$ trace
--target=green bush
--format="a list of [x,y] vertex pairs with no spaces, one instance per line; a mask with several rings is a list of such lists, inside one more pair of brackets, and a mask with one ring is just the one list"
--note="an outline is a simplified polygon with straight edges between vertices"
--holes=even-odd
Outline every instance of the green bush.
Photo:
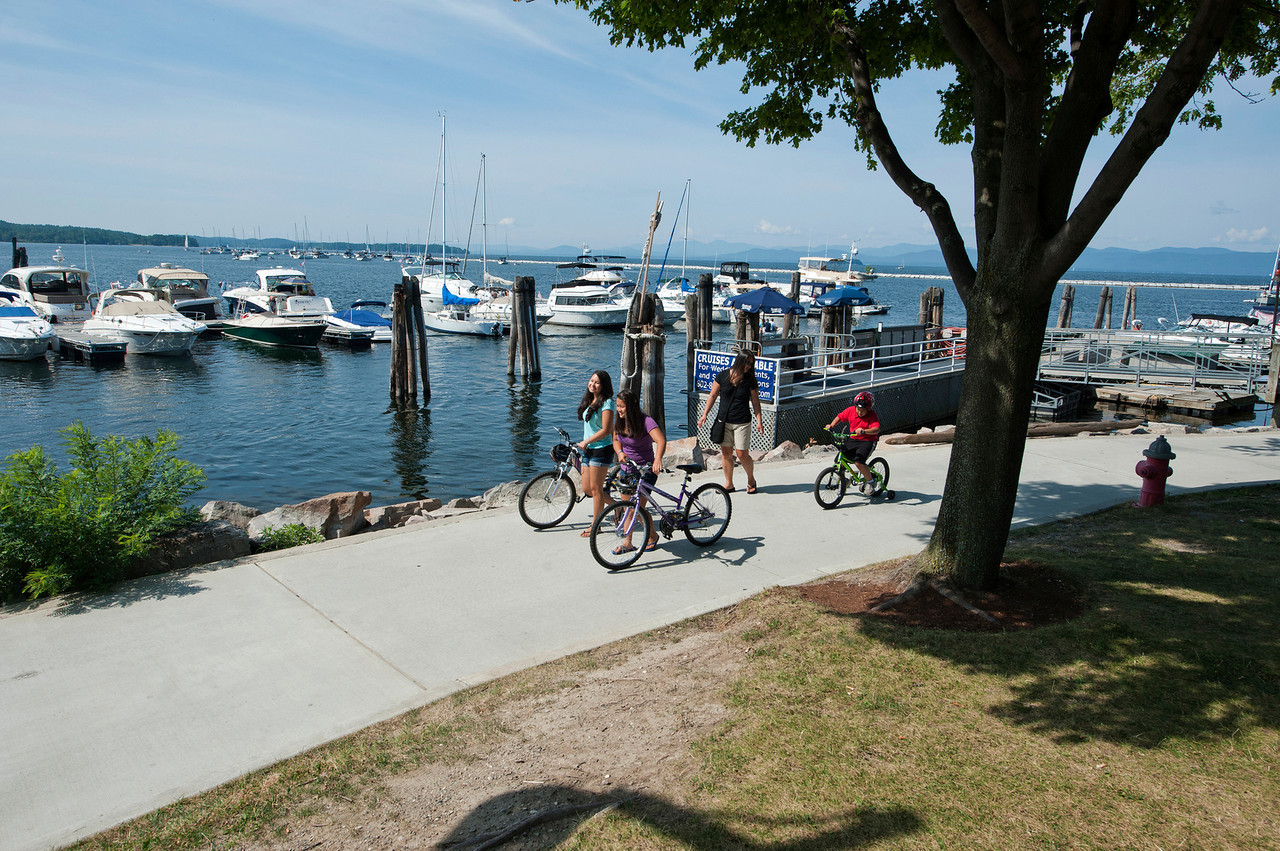
[[317,543],[325,540],[323,534],[318,530],[299,523],[295,523],[279,527],[267,527],[261,534],[259,542],[260,549],[264,551],[279,550],[312,543]]
[[160,429],[155,439],[143,437],[132,441],[118,436],[96,439],[80,421],[60,430],[72,469],[63,475],[39,446],[9,456],[0,478],[0,601],[11,601],[25,593],[34,599],[74,590],[102,588],[123,578],[132,560],[145,552],[158,535],[197,519],[196,511],[183,503],[205,483],[202,469],[173,456],[181,443],[175,433]]

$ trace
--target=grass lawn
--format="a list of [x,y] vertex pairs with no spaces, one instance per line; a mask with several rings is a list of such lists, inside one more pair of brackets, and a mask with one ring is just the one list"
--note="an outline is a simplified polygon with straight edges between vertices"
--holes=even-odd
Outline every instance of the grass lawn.
[[598,789],[582,784],[587,799],[624,802],[596,819],[574,816],[555,829],[501,847],[763,849],[885,848],[892,849],[1126,848],[1277,849],[1280,839],[1280,486],[1184,495],[1154,509],[1122,508],[1013,534],[1007,559],[1049,566],[1083,589],[1086,605],[1080,618],[1034,630],[989,633],[925,630],[827,611],[790,589],[776,589],[723,612],[506,678],[347,738],[81,843],[85,848],[344,847],[352,843],[352,819],[339,819],[333,834],[297,829],[338,797],[366,825],[388,817],[413,826],[403,804],[408,775],[433,761],[462,767],[482,763],[511,726],[497,718],[502,704],[519,698],[549,709],[610,659],[716,631],[715,641],[742,662],[717,684],[724,717],[682,746],[682,770],[660,787]]

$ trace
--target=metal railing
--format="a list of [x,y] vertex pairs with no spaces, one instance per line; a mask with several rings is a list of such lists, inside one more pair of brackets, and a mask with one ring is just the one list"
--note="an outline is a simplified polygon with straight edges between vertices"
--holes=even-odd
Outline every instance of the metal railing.
[[1172,333],[1104,330],[1050,329],[1045,334],[1040,363],[1040,379],[1098,384],[1115,383],[1232,387],[1250,390],[1265,380],[1270,354],[1270,340],[1260,335],[1255,338],[1225,338],[1210,332],[1184,332]]
[[[773,371],[774,398],[761,402],[777,406],[780,402],[816,399],[885,383],[963,371],[965,352],[964,338],[929,338],[923,326],[900,326],[864,330],[845,335],[822,335],[822,346],[814,336],[766,339],[758,346],[750,345],[757,355],[757,368]],[[744,341],[725,340],[716,342],[698,341],[696,348],[734,354]]]

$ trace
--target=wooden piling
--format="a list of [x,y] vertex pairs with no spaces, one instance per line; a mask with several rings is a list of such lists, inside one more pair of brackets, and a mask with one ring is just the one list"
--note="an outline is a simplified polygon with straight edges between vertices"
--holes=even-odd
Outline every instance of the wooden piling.
[[1122,330],[1131,329],[1136,318],[1137,287],[1130,285],[1126,287],[1124,307],[1120,327]]
[[[788,338],[794,336],[799,318],[796,314],[789,313],[784,316],[781,328],[782,336]],[[791,285],[789,294],[789,298],[793,301],[799,302],[801,277],[799,271],[791,272]]]
[[1112,301],[1111,290],[1109,286],[1104,286],[1101,291],[1093,329],[1103,329],[1105,320],[1105,327],[1110,330],[1111,324],[1111,305]]
[[523,380],[536,382],[541,380],[541,372],[537,338],[536,295],[534,279],[530,276],[517,276],[513,284],[511,299],[511,326],[508,355],[508,376],[514,376],[516,359],[520,360],[520,371]]
[[1057,323],[1057,328],[1063,329],[1071,327],[1072,319],[1074,295],[1074,286],[1069,284],[1064,284],[1062,290],[1062,294]]

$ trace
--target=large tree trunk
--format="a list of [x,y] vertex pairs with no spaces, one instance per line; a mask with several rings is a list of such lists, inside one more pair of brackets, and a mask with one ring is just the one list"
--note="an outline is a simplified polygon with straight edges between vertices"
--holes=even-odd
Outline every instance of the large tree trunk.
[[934,533],[920,560],[922,569],[966,589],[989,588],[996,580],[1013,515],[1037,368],[1053,287],[1033,285],[1024,269],[1009,258],[985,257],[967,305],[968,324],[965,375],[947,480]]

